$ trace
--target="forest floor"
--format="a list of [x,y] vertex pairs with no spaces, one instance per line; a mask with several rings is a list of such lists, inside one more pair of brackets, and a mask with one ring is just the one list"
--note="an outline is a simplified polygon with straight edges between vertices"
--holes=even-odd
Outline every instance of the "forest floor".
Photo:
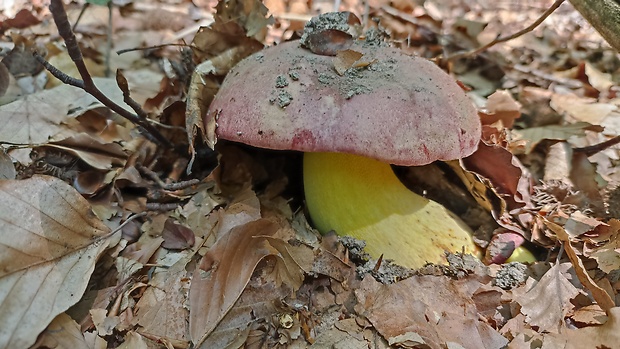
[[[52,0],[22,1],[0,2],[0,145],[0,348],[240,348],[617,348],[620,341],[620,148],[596,146],[620,134],[620,57],[566,1],[538,26],[520,36],[474,53],[482,45],[525,29],[553,5],[552,1],[425,0],[313,1],[285,0],[245,1],[181,0],[98,2]],[[348,10],[403,52],[431,60],[458,82],[477,109],[483,134],[476,153],[459,161],[396,169],[405,185],[449,207],[469,225],[483,254],[480,259],[458,253],[447,255],[446,265],[429,264],[414,270],[364,254],[361,241],[317,233],[305,211],[300,153],[261,150],[217,139],[215,123],[203,118],[224,77],[240,60],[268,46],[299,38],[306,22],[316,14]],[[342,69],[367,69],[377,62],[357,58]],[[503,264],[517,246],[531,258]],[[71,26],[55,25],[65,11]],[[72,45],[62,40],[73,33],[78,41]],[[332,44],[340,35],[325,33]],[[42,60],[57,68],[45,70]]]

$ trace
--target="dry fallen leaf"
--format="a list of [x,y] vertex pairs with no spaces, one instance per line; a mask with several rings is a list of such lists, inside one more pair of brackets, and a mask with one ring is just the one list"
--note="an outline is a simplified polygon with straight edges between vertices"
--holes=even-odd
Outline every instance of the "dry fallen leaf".
[[346,50],[338,51],[334,60],[334,67],[338,74],[342,76],[346,70],[352,67],[363,55],[362,53],[351,49]]
[[[58,140],[72,136],[74,132],[69,130],[63,123],[90,110],[101,107],[101,103],[82,90],[68,85],[62,85],[51,89],[38,92],[24,97],[0,107],[0,115],[9,115],[0,126],[0,141],[18,144],[41,144],[53,139]],[[95,84],[106,96],[133,114],[133,110],[123,102],[122,91],[117,87],[115,79],[94,78]]]
[[563,323],[563,319],[573,307],[570,300],[577,296],[580,292],[571,282],[568,278],[567,270],[572,266],[569,262],[555,265],[545,273],[541,279],[526,293],[514,299],[521,305],[521,313],[527,316],[526,322],[533,326],[537,326],[542,331],[558,332]]
[[609,103],[598,103],[595,99],[589,98],[581,98],[573,94],[554,94],[552,96],[550,106],[559,113],[565,113],[577,121],[595,124],[599,124],[613,111],[617,110],[617,106]]
[[578,278],[582,285],[588,289],[599,306],[606,312],[615,306],[615,302],[611,298],[608,293],[596,284],[589,275],[583,264],[583,263],[577,254],[571,243],[569,235],[560,225],[547,221],[544,223],[555,233],[559,240],[563,242],[565,251],[567,254],[572,264]]
[[79,158],[94,168],[104,170],[112,168],[112,166],[123,166],[127,157],[121,146],[116,143],[104,143],[90,135],[85,133],[78,133],[73,136],[57,142],[46,143],[46,147],[56,148],[73,155]]
[[20,144],[34,144],[47,142],[50,138],[62,130],[61,123],[68,119],[67,115],[70,108],[70,103],[82,96],[86,93],[71,86],[64,85],[51,89],[32,94],[0,107],[0,114],[7,116],[0,127],[0,140],[4,142]]
[[617,348],[620,341],[620,307],[615,307],[609,310],[607,321],[603,325],[586,327],[577,329],[563,329],[560,334],[550,334],[545,337],[545,346],[547,343],[547,339],[556,339],[556,346],[547,346],[551,348],[580,349],[610,349]]
[[510,93],[507,91],[498,90],[488,97],[486,109],[480,113],[482,125],[489,125],[501,120],[504,128],[512,128],[515,120],[521,116],[521,104],[514,100]]
[[265,257],[274,253],[264,238],[253,238],[257,235],[269,236],[275,234],[279,227],[277,223],[267,219],[259,219],[233,228],[225,234],[211,247],[194,272],[190,289],[190,336],[195,345],[202,343],[232,307],[246,286],[258,263]]
[[511,131],[515,140],[522,140],[526,141],[524,149],[524,154],[529,154],[537,144],[546,139],[553,140],[567,140],[573,136],[577,136],[581,137],[585,136],[585,131],[588,130],[598,132],[603,131],[602,127],[585,122],[577,122],[573,124],[561,125],[553,125],[516,130]]
[[95,349],[95,347],[88,344],[77,322],[64,312],[56,316],[39,338],[35,347],[45,347],[57,349],[74,349],[78,348],[91,349]]
[[171,219],[167,219],[165,224],[164,229],[162,233],[162,237],[164,240],[162,244],[162,247],[173,250],[181,250],[189,248],[193,246],[195,242],[195,237],[194,232],[190,229],[186,227],[179,224],[174,223]]
[[[136,317],[137,322],[141,327],[140,333],[162,337],[169,341],[182,344],[186,347],[189,341],[189,332],[187,320],[189,313],[187,308],[181,305],[186,304],[190,280],[188,276],[189,272],[185,270],[186,266],[194,256],[195,251],[184,251],[180,253],[169,254],[162,260],[158,260],[158,264],[164,264],[164,268],[156,268],[148,287],[136,305],[137,312]],[[170,258],[173,265],[168,265]],[[175,257],[179,259],[174,261]]]
[[362,282],[360,289],[355,292],[358,299],[357,312],[366,317],[379,332],[385,338],[392,344],[407,347],[441,348],[459,345],[466,348],[500,348],[507,344],[507,340],[487,324],[478,320],[476,305],[471,298],[474,292],[482,286],[480,282],[472,279],[455,282],[446,277],[428,276],[417,276],[389,285],[380,284],[368,275]]
[[57,178],[45,176],[36,176],[30,179],[18,181],[8,180],[0,181],[0,321],[0,348],[24,348],[34,343],[38,334],[59,314],[66,310],[80,299],[86,287],[98,257],[120,234],[110,235],[110,231],[92,212],[88,203],[71,187]]

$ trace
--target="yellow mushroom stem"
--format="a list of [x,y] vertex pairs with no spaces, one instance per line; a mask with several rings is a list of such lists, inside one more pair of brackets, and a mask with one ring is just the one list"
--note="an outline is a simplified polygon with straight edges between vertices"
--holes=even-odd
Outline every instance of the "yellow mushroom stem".
[[537,260],[533,253],[523,246],[520,246],[515,249],[511,255],[504,263],[518,262],[523,263],[533,263],[537,261]]
[[348,235],[366,241],[366,251],[375,259],[381,255],[401,265],[412,268],[419,268],[428,262],[446,264],[445,251],[470,253],[480,257],[480,252],[472,240],[470,228],[455,215],[439,204],[420,196],[406,188],[394,174],[390,165],[373,159],[354,155],[337,153],[305,153],[304,158],[304,183],[307,205],[312,220],[319,231],[323,234],[333,230],[340,236]]

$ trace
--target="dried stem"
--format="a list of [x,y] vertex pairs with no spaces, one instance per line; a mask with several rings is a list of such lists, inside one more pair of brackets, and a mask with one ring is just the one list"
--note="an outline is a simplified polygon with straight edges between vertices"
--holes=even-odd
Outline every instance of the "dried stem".
[[[69,76],[53,66],[37,53],[34,53],[35,58],[53,75],[64,83],[80,88],[91,95],[111,110],[138,126],[139,130],[150,140],[168,147],[173,148],[172,143],[159,132],[146,118],[133,114],[111,100],[102,92],[97,88],[84,62],[75,34],[72,29],[62,2],[62,0],[51,0],[50,11],[52,14],[60,35],[65,41],[68,53],[77,68],[82,80],[76,79]],[[132,107],[140,115],[147,115],[136,102]]]
[[474,50],[467,52],[458,53],[446,58],[446,61],[452,61],[456,59],[473,56],[477,55],[491,47],[497,44],[509,41],[519,37],[525,34],[534,30],[538,26],[558,8],[565,0],[556,0],[537,20],[527,27],[520,31],[511,35],[506,36],[502,37],[498,36],[497,38],[486,44]]
[[593,155],[599,152],[611,147],[620,143],[620,136],[616,136],[604,142],[603,142],[589,146],[574,149],[575,152],[579,152],[583,153],[588,157]]

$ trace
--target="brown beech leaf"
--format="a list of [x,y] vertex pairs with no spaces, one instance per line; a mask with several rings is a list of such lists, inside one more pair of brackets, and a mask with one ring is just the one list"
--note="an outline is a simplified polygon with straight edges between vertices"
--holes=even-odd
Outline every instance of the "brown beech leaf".
[[315,17],[306,23],[303,34],[301,38],[301,44],[317,55],[336,56],[338,52],[348,49],[360,34],[361,22],[357,16],[350,12],[346,11],[342,12],[333,12],[325,13]]
[[525,141],[525,146],[524,151],[526,155],[531,152],[537,144],[546,139],[555,140],[567,140],[571,137],[576,136],[585,136],[585,130],[600,132],[604,129],[600,126],[595,125],[585,122],[577,122],[573,124],[563,125],[552,125],[516,130],[511,131],[514,137],[514,140],[520,140]]
[[589,290],[599,306],[606,312],[615,306],[614,302],[606,291],[597,285],[588,274],[580,258],[578,257],[576,252],[571,243],[569,235],[560,225],[547,221],[545,221],[546,226],[552,230],[556,235],[558,239],[564,243],[565,251],[569,258],[572,264],[579,281]]
[[245,288],[259,262],[268,255],[275,254],[266,239],[254,236],[273,236],[281,226],[268,219],[259,219],[234,227],[222,236],[218,240],[209,250],[203,258],[193,274],[190,290],[190,314],[189,323],[192,342],[197,346],[204,341],[235,303]]
[[307,39],[304,44],[314,53],[316,54],[328,56],[335,56],[339,52],[348,49],[353,43],[353,39],[351,35],[343,31],[335,29],[326,29],[319,32],[315,32],[307,36]]
[[346,70],[352,67],[363,55],[362,53],[351,49],[341,51],[337,52],[336,56],[334,60],[334,67],[338,74],[342,76]]
[[274,23],[274,18],[269,14],[269,10],[265,6],[260,0],[231,0],[219,2],[216,7],[217,12],[216,17],[216,25],[222,25],[225,23],[231,22],[244,28],[245,31],[244,36],[251,37],[256,35],[266,28],[266,26]]
[[105,143],[86,133],[79,133],[57,142],[46,143],[45,147],[55,148],[71,154],[79,158],[94,168],[102,170],[110,169],[114,166],[124,166],[127,156],[120,144],[114,143]]
[[480,113],[482,125],[489,125],[501,120],[504,127],[508,128],[512,128],[515,119],[519,118],[521,115],[521,104],[514,100],[510,93],[507,91],[499,91],[499,90],[488,97],[486,109]]
[[108,228],[93,214],[87,201],[71,187],[57,178],[45,176],[36,176],[26,180],[0,180],[0,324],[0,348],[24,348],[34,343],[39,333],[56,317],[78,301],[85,290],[98,257],[114,240],[119,234],[111,236]]
[[186,227],[179,224],[174,223],[170,218],[165,223],[164,229],[162,233],[163,240],[162,247],[169,249],[177,250],[181,250],[189,248],[193,246],[195,242],[195,236],[192,230]]
[[521,313],[527,316],[526,322],[533,326],[537,326],[540,331],[548,331],[557,333],[562,325],[564,317],[575,307],[571,303],[571,299],[577,296],[580,292],[571,282],[568,278],[568,270],[571,266],[570,262],[555,265],[545,273],[539,281],[530,289],[524,294],[514,299],[521,305]]
[[0,97],[5,96],[3,95],[7,92],[9,85],[10,77],[10,73],[6,66],[2,63],[0,61]]
[[[37,348],[41,347],[66,349],[71,348],[80,348],[89,349],[94,347],[90,345],[84,337],[79,325],[70,316],[65,313],[57,315],[41,335],[37,343]],[[96,336],[102,342],[104,341],[100,337]]]
[[611,113],[617,109],[617,106],[609,103],[598,103],[594,98],[583,98],[573,94],[552,94],[550,106],[559,113],[565,113],[576,120],[582,122],[593,124],[599,124]]
[[480,143],[478,150],[469,157],[462,159],[465,169],[479,174],[489,179],[494,186],[496,191],[505,199],[508,210],[525,207],[530,201],[530,178],[528,173],[518,159],[505,149],[501,147],[488,145]]
[[[195,255],[195,250],[185,250],[178,253],[180,259],[169,266],[155,269],[149,284],[136,306],[137,311],[136,320],[141,327],[141,333],[164,337],[176,347],[187,347],[189,343],[189,336],[187,324],[189,313],[187,308],[179,305],[187,303],[188,291],[190,284],[189,273],[185,268]],[[166,263],[167,256],[158,261],[160,263]]]
[[620,221],[613,219],[609,222],[612,227],[613,231],[611,238],[603,245],[598,247],[592,252],[589,255],[596,260],[601,270],[607,273],[611,273],[612,271],[620,269]]
[[[250,331],[250,327],[254,322],[271,321],[274,315],[282,313],[281,300],[291,294],[291,289],[289,285],[283,284],[277,287],[274,273],[268,273],[268,268],[263,268],[260,273],[260,277],[253,278],[234,305],[214,330],[198,349],[242,347],[245,342]],[[246,344],[246,348],[252,348],[250,344]]]
[[[564,329],[558,334],[553,333],[545,335],[543,347],[549,342],[555,345],[547,346],[551,348],[578,349],[608,349],[617,348],[620,341],[620,307],[614,307],[608,312],[607,320],[603,325],[595,326],[591,326],[575,329]],[[531,348],[528,344],[527,348]]]
[[478,312],[472,296],[483,284],[473,279],[465,279],[455,282],[447,277],[427,276],[417,276],[389,285],[380,284],[371,277],[367,276],[363,280],[360,288],[355,291],[358,301],[356,311],[367,318],[382,336],[388,340],[390,344],[405,347],[442,348],[451,346],[447,343],[457,344],[465,348],[500,348],[507,344],[507,340],[485,322],[478,320]]
[[[81,89],[67,85],[61,85],[54,88],[34,93],[4,105],[0,106],[0,115],[7,115],[0,127],[0,141],[19,144],[36,144],[45,143],[52,139],[56,140],[66,138],[75,134],[64,123],[73,118],[80,115],[89,110],[101,107],[101,103]],[[123,101],[122,93],[116,84],[115,79],[93,78],[95,84],[106,96],[127,110],[134,113]]]

